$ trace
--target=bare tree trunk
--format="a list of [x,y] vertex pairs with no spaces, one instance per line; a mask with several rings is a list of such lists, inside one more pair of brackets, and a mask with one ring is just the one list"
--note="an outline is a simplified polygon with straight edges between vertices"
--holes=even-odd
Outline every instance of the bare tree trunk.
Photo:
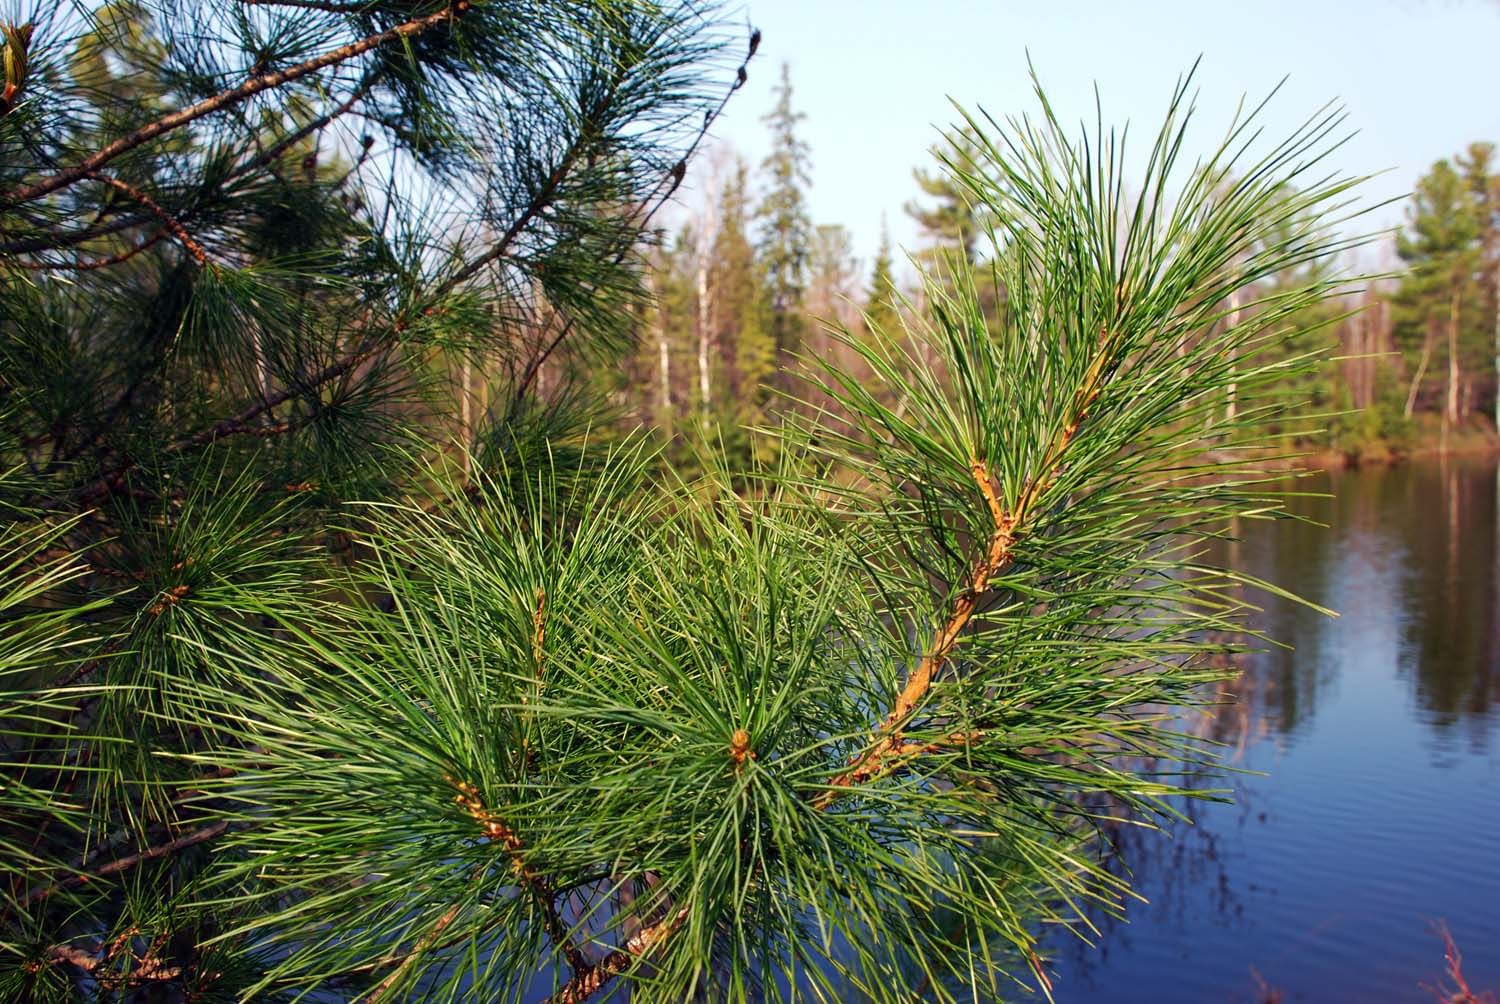
[[471,391],[472,381],[472,358],[466,351],[461,366],[460,416],[460,432],[462,448],[461,462],[463,473],[467,476],[470,472],[470,447],[472,442],[473,424]]
[[1495,383],[1493,407],[1493,415],[1496,432],[1500,434],[1500,261],[1497,262],[1492,274],[1492,297],[1493,359],[1495,371]]
[[666,321],[657,293],[654,275],[648,267],[645,280],[650,300],[650,309],[654,311],[656,321],[655,330],[658,352],[658,422],[669,427],[671,418],[670,377],[670,351]]
[[1425,335],[1423,349],[1416,372],[1411,382],[1405,404],[1404,411],[1405,418],[1409,420],[1413,417],[1415,400],[1430,360],[1434,338],[1433,323],[1429,320]]
[[1459,292],[1456,288],[1451,297],[1448,324],[1448,376],[1445,415],[1445,422],[1449,425],[1456,425],[1460,417],[1459,400],[1459,385],[1461,377],[1458,353],[1458,337],[1460,298]]
[[707,271],[707,259],[705,255],[700,257],[697,277],[698,299],[698,332],[697,359],[701,420],[705,430],[709,424],[710,387],[709,348],[711,315]]
[[710,423],[710,411],[711,393],[709,360],[712,331],[712,302],[710,294],[709,267],[713,244],[712,237],[716,225],[713,199],[710,195],[700,238],[697,275],[698,311],[698,332],[697,359],[702,427],[706,432]]

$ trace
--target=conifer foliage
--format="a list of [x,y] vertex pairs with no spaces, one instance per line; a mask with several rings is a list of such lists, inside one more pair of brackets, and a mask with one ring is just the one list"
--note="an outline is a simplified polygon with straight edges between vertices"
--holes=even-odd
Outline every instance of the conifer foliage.
[[[1226,319],[1226,295],[1343,248],[1324,227],[1352,184],[1316,167],[1339,117],[1318,117],[1281,144],[1259,145],[1252,116],[1200,165],[1180,164],[1190,112],[1183,84],[1129,199],[1121,146],[1103,126],[1076,137],[1054,119],[965,119],[976,154],[952,179],[990,217],[995,306],[968,272],[933,277],[900,339],[846,334],[859,376],[817,359],[771,465],[674,482],[643,441],[577,434],[566,397],[536,397],[559,344],[589,359],[617,350],[634,302],[628,254],[653,195],[671,188],[712,104],[698,73],[716,51],[697,13],[647,4],[263,3],[154,5],[16,32],[30,63],[0,122],[6,352],[0,385],[7,525],[0,533],[0,777],[0,996],[23,999],[591,1000],[625,989],[638,1000],[966,1000],[1046,983],[1040,929],[1118,905],[1127,888],[1099,862],[1091,824],[1101,811],[1149,824],[1211,753],[1175,731],[1167,709],[1196,701],[1243,609],[1236,576],[1197,558],[1231,518],[1274,515],[1274,500],[1223,460],[1264,415],[1256,398],[1308,361],[1281,351],[1288,320],[1337,290],[1322,277]],[[449,352],[510,373],[501,407],[460,451],[444,450]],[[98,44],[151,52],[150,60],[72,58]],[[1232,417],[1219,406],[1231,381],[1242,405]]]

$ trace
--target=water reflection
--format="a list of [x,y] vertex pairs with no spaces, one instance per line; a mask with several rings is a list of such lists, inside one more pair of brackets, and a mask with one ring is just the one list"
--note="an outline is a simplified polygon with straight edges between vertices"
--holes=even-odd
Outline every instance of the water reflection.
[[1335,620],[1293,603],[1266,598],[1256,624],[1291,648],[1272,648],[1244,659],[1244,674],[1229,687],[1231,702],[1197,723],[1200,732],[1226,744],[1230,761],[1252,772],[1235,780],[1235,805],[1189,805],[1196,825],[1176,827],[1166,836],[1124,829],[1116,836],[1120,859],[1150,903],[1131,905],[1126,923],[1105,923],[1097,951],[1058,938],[1058,1001],[1252,1001],[1259,998],[1258,975],[1290,1001],[1390,1001],[1430,999],[1417,986],[1440,975],[1443,947],[1430,931],[1430,921],[1445,917],[1464,950],[1466,971],[1475,987],[1500,987],[1500,621],[1500,498],[1495,461],[1453,458],[1391,469],[1339,472],[1296,481],[1298,491],[1331,493],[1332,498],[1297,497],[1291,508],[1308,522],[1245,521],[1219,558],[1235,567],[1289,587],[1341,613]]

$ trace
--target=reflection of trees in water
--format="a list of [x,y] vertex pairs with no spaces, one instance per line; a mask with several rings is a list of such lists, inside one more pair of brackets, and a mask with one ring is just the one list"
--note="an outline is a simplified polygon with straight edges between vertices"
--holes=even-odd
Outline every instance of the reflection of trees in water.
[[[1410,693],[1414,717],[1437,735],[1454,733],[1480,747],[1500,719],[1500,477],[1494,461],[1450,459],[1447,463],[1421,461],[1399,468],[1337,473],[1296,482],[1289,491],[1332,492],[1333,498],[1291,498],[1289,508],[1307,522],[1240,521],[1237,540],[1221,542],[1207,560],[1280,584],[1341,612],[1337,620],[1290,601],[1243,592],[1239,598],[1261,605],[1251,625],[1284,645],[1223,659],[1222,667],[1243,672],[1215,686],[1223,701],[1181,720],[1184,731],[1222,745],[1221,756],[1230,767],[1253,761],[1248,752],[1260,741],[1286,742],[1315,727],[1318,709],[1339,687],[1352,694],[1380,677],[1388,687],[1397,673],[1396,694]],[[1124,824],[1122,808],[1100,799],[1088,807],[1102,816],[1111,868],[1150,895],[1151,905],[1134,904],[1127,913],[1165,919],[1171,929],[1188,930],[1203,916],[1239,921],[1255,891],[1234,864],[1246,830],[1262,819],[1259,781],[1236,777],[1235,806],[1214,807],[1211,825],[1166,824],[1165,833]],[[1100,909],[1092,917],[1101,930],[1094,949],[1060,937],[1051,942],[1074,986],[1097,992],[1108,987],[1089,985],[1113,955],[1136,955],[1164,929],[1156,921],[1133,928]],[[1202,820],[1206,808],[1179,799],[1175,807]],[[1203,777],[1198,787],[1224,787],[1224,777]]]
[[1401,496],[1395,503],[1414,516],[1396,523],[1408,556],[1405,597],[1410,614],[1402,623],[1403,672],[1411,674],[1419,704],[1432,714],[1431,723],[1445,729],[1461,723],[1469,728],[1478,743],[1487,735],[1480,720],[1500,704],[1500,676],[1495,665],[1500,654],[1500,567],[1500,540],[1496,540],[1499,517],[1495,464],[1450,459],[1446,462],[1414,465],[1399,485]]
[[[1278,733],[1293,734],[1310,724],[1320,700],[1345,670],[1363,670],[1372,662],[1394,661],[1412,686],[1429,723],[1441,730],[1467,725],[1477,743],[1484,741],[1486,720],[1500,708],[1500,502],[1495,460],[1451,458],[1445,461],[1420,461],[1396,468],[1322,474],[1287,483],[1291,493],[1331,493],[1332,498],[1290,495],[1287,507],[1303,521],[1240,521],[1237,540],[1223,542],[1211,559],[1256,577],[1292,586],[1301,595],[1339,609],[1344,618],[1337,623],[1306,607],[1273,597],[1245,597],[1263,606],[1252,625],[1286,647],[1270,646],[1245,660],[1237,696],[1259,702],[1257,710]],[[1391,622],[1398,652],[1381,649],[1383,638],[1358,636],[1360,621]]]

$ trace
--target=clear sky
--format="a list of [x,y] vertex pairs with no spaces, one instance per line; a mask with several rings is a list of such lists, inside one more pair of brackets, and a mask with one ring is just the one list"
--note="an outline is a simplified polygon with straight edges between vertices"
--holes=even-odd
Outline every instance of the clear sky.
[[[746,87],[733,98],[714,136],[758,165],[768,146],[762,115],[770,109],[781,62],[787,62],[812,159],[811,208],[815,222],[847,225],[866,268],[878,241],[882,211],[897,244],[915,248],[920,238],[901,206],[917,194],[911,171],[954,115],[948,97],[1000,117],[1034,108],[1026,66],[1027,52],[1063,121],[1093,116],[1093,85],[1100,86],[1106,123],[1130,120],[1138,143],[1159,122],[1175,79],[1201,55],[1198,135],[1206,146],[1226,124],[1241,96],[1261,97],[1283,77],[1289,78],[1264,118],[1271,131],[1286,132],[1331,99],[1346,105],[1355,137],[1337,154],[1333,165],[1349,173],[1387,172],[1367,188],[1371,200],[1403,195],[1430,164],[1476,139],[1500,140],[1500,0],[1267,0],[1260,2],[1161,0],[751,0],[733,16],[762,28],[764,39]],[[1371,217],[1380,227],[1399,224],[1402,208],[1391,205]],[[703,197],[685,187],[682,198],[690,206]],[[710,169],[712,156],[699,159],[694,174]]]

